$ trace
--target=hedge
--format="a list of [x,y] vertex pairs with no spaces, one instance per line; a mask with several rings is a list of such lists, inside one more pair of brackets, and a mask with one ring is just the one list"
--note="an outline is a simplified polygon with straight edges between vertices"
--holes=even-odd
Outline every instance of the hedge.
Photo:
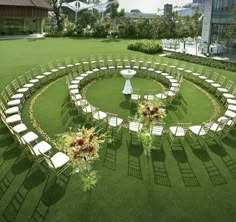
[[201,57],[193,55],[188,54],[178,53],[173,52],[173,53],[166,55],[166,57],[174,59],[181,60],[192,63],[196,63],[197,64],[211,67],[228,70],[231,71],[236,72],[236,63],[229,62],[220,60],[213,60],[215,59],[205,57]]
[[161,53],[163,51],[162,47],[159,43],[159,41],[153,40],[140,40],[142,41],[137,41],[133,43],[129,44],[127,48],[130,50],[143,52],[148,54],[152,54]]

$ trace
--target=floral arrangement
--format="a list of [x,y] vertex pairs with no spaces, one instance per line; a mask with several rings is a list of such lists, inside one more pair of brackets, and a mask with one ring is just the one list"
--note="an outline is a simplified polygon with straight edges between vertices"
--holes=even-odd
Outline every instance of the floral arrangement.
[[[91,163],[95,160],[99,158],[99,150],[101,145],[104,141],[105,135],[103,134],[98,135],[95,128],[88,129],[83,127],[77,132],[70,132],[64,133],[59,135],[59,139],[60,146],[62,151],[68,155],[70,159],[71,165],[73,169],[72,173],[80,173],[82,181],[84,182],[84,186],[85,190],[91,190],[95,185],[97,181],[97,175],[96,171],[92,171]],[[90,176],[93,175],[93,177]]]
[[149,126],[152,123],[157,123],[163,121],[163,120],[166,116],[166,112],[164,108],[161,105],[160,101],[156,99],[155,100],[145,101],[139,103],[137,113],[137,117],[141,123],[142,122],[144,125],[144,127],[142,131],[140,132],[139,137],[139,138],[143,145],[145,155],[149,157],[150,157],[153,141],[153,139],[150,133]]
[[161,107],[161,102],[160,104],[159,100],[150,100],[152,101],[147,101],[139,103],[138,110],[138,117],[143,124],[148,124],[162,121],[166,116],[166,112],[164,108]]

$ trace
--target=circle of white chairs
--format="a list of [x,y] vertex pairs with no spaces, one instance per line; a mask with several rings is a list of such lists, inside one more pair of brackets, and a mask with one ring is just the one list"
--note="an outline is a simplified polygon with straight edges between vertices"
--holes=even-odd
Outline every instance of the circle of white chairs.
[[[70,96],[77,109],[93,120],[98,122],[102,121],[106,122],[107,126],[116,129],[120,129],[124,120],[115,114],[107,113],[91,105],[80,93],[80,89],[86,84],[98,78],[110,77],[117,74],[116,70],[126,68],[137,69],[141,70],[139,76],[160,80],[170,88],[160,93],[155,93],[154,90],[148,90],[143,99],[150,100],[156,98],[163,100],[169,100],[169,104],[177,97],[180,91],[183,76],[201,86],[206,88],[216,96],[225,106],[226,110],[224,114],[216,119],[205,122],[199,125],[191,126],[188,124],[177,124],[168,128],[170,137],[175,141],[175,137],[183,137],[190,134],[192,138],[204,137],[209,134],[212,136],[221,134],[225,135],[231,127],[235,125],[236,113],[236,88],[231,80],[226,81],[225,77],[213,71],[199,67],[197,70],[192,66],[180,65],[177,62],[169,64],[162,61],[161,58],[157,61],[134,56],[134,55],[122,57],[118,55],[115,57],[109,56],[105,57],[101,56],[95,57],[91,55],[90,59],[68,58],[63,62],[55,61],[25,74],[12,81],[1,94],[0,107],[0,112],[2,121],[8,128],[20,145],[26,149],[39,161],[45,159],[49,167],[52,168],[60,173],[68,167],[69,160],[67,157],[63,158],[63,164],[55,165],[53,162],[65,154],[58,152],[58,155],[51,154],[52,146],[45,141],[39,141],[39,137],[33,132],[29,131],[26,125],[22,122],[21,111],[23,105],[27,98],[42,85],[52,80],[70,73],[67,78],[67,82]],[[154,136],[162,136],[165,131],[165,125],[159,124],[150,126],[150,133]],[[138,124],[137,130],[133,130],[137,124],[137,120],[133,121],[129,121],[128,128],[130,133],[139,133],[142,129],[142,125]],[[134,89],[131,95],[131,102],[138,103],[141,98],[140,91]]]

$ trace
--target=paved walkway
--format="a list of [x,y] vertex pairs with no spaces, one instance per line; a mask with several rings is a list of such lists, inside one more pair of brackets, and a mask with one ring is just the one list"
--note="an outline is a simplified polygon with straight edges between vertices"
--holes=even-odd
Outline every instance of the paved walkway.
[[0,35],[0,40],[16,39],[34,39],[38,38],[42,38],[46,37],[44,35],[46,34],[42,34],[36,33],[35,34],[25,35]]
[[[188,54],[195,55],[203,57],[205,57],[207,56],[198,51],[199,45],[199,43],[198,42],[196,46],[195,42],[194,44],[186,44],[185,47],[185,52]],[[212,55],[208,58],[216,59],[214,60],[219,60],[228,61],[236,63],[236,54],[229,56],[231,55],[227,55],[221,54],[223,55]],[[175,49],[168,48],[164,48],[165,51],[178,52],[183,52],[184,48],[184,45],[181,41],[179,48],[175,50]]]

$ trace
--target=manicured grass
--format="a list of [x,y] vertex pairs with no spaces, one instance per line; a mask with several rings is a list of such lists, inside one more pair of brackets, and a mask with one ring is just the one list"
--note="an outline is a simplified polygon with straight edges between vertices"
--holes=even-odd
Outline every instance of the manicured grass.
[[[125,120],[126,124],[128,119],[127,117],[134,114],[134,108],[130,106],[129,97],[123,95],[122,92],[125,80],[121,78],[111,78],[109,79],[99,80],[91,84],[87,89],[86,97],[91,103],[93,105],[100,108],[107,112],[116,113]],[[181,103],[168,108],[167,110],[168,116],[165,120],[168,124],[180,122],[190,122],[193,124],[199,124],[210,119],[212,113],[214,108],[213,105],[205,95],[198,89],[192,86],[189,82],[185,81],[181,88],[182,96]],[[133,77],[132,81],[131,79],[133,88],[139,89],[142,96],[146,94],[148,89],[156,89],[159,93],[163,91],[160,85],[151,80],[151,81],[146,79]],[[193,102],[193,98],[194,98],[198,98]]]
[[[134,114],[133,108],[130,104],[129,100],[131,96],[125,96],[122,92],[124,87],[125,79],[121,77],[117,78],[114,78],[99,80],[93,83],[87,88],[86,93],[86,97],[94,106],[102,108],[104,111],[118,114],[127,124],[128,117]],[[132,87],[135,89],[139,89],[142,96],[147,93],[147,89],[155,89],[160,92],[162,92],[161,85],[154,81],[146,80],[148,79],[141,79],[135,77],[131,79]]]
[[[221,144],[216,144],[194,147],[187,141],[183,141],[181,149],[175,151],[171,150],[166,136],[163,142],[163,149],[154,151],[150,158],[145,157],[141,146],[130,145],[127,129],[123,129],[122,143],[112,146],[105,144],[100,153],[100,159],[96,162],[94,168],[100,173],[100,178],[94,191],[85,194],[78,175],[62,176],[56,184],[50,183],[43,173],[36,168],[31,169],[32,164],[14,142],[6,129],[1,125],[0,134],[0,221],[13,220],[20,221],[100,221],[104,222],[117,221],[131,222],[142,221],[177,221],[225,221],[230,222],[235,220],[235,202],[236,192],[235,188],[236,170],[235,156],[236,132],[235,127]],[[83,57],[100,54],[121,54],[128,53],[126,46],[129,41],[119,40],[112,42],[106,42],[98,40],[52,39],[36,40],[37,41],[22,40],[0,41],[1,52],[0,57],[1,90],[13,79],[34,67],[54,60],[77,55]],[[39,97],[34,106],[34,116],[39,124],[49,136],[56,139],[56,135],[80,124],[80,119],[69,99],[65,78],[58,80]],[[184,81],[181,90],[181,102],[168,111],[167,124],[173,124],[179,121],[197,124],[208,119],[214,111],[214,107],[206,94],[188,81]],[[125,119],[130,112],[124,96],[121,92],[125,79],[116,77],[97,81],[88,86],[86,96],[89,101],[103,110],[116,113]],[[146,88],[156,88],[161,91],[160,85],[152,80],[139,78],[132,78],[132,84],[144,93]],[[28,108],[30,101],[25,104],[23,111],[24,122],[33,130],[29,118]],[[235,73],[219,70],[215,70],[219,73],[236,82]],[[168,63],[174,60],[166,59]],[[43,167],[42,172],[48,172]]]

